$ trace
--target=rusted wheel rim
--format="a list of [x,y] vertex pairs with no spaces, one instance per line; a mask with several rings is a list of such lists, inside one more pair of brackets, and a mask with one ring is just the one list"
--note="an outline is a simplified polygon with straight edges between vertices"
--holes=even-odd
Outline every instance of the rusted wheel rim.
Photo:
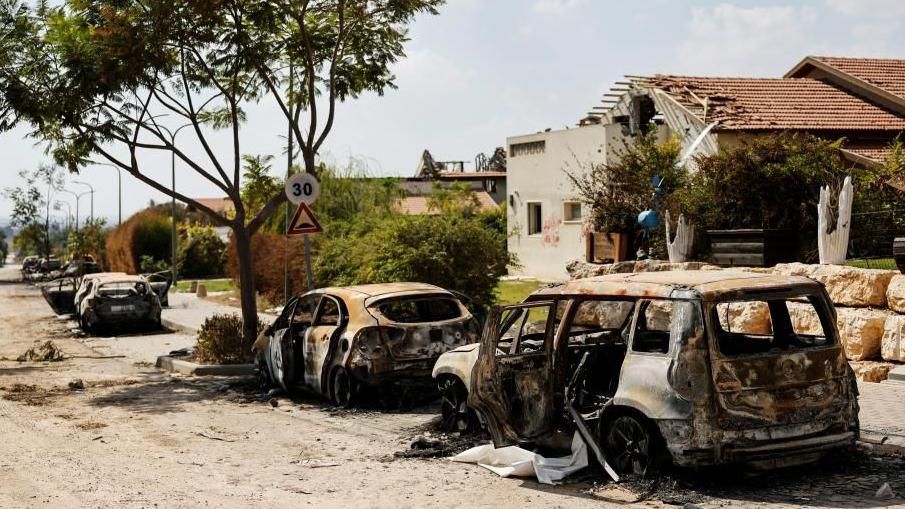
[[333,399],[336,406],[345,407],[350,407],[352,400],[352,387],[347,373],[342,369],[338,369],[334,375],[333,390]]
[[607,461],[612,463],[616,470],[620,472],[644,476],[650,466],[651,456],[651,439],[645,427],[635,419],[629,416],[623,416],[615,419],[609,427],[607,435]]
[[458,432],[463,433],[469,430],[471,423],[471,418],[464,391],[458,382],[451,380],[446,380],[441,388],[441,398],[442,430],[449,432]]

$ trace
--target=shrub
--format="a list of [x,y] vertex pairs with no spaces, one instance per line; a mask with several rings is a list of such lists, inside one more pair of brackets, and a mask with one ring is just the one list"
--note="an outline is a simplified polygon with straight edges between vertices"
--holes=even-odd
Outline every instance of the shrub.
[[[242,337],[243,325],[242,319],[236,314],[217,314],[206,318],[199,331],[197,339],[197,354],[201,363],[224,364],[237,364],[248,363],[252,361],[251,349],[252,344],[245,342]],[[259,322],[258,334],[267,326]]]
[[466,294],[479,306],[493,303],[495,297],[493,291],[500,276],[505,274],[509,265],[514,261],[506,249],[504,235],[486,227],[480,218],[450,214],[437,216],[390,216],[378,222],[371,231],[339,238],[324,239],[314,269],[317,284],[345,285],[382,282],[411,281],[429,283]]
[[137,273],[142,271],[142,260],[145,255],[156,263],[164,261],[168,269],[171,255],[171,241],[172,237],[169,206],[157,206],[136,213],[109,234],[106,243],[106,254],[109,264],[109,270],[130,273]]
[[183,229],[183,233],[178,252],[177,260],[180,274],[184,277],[195,278],[223,275],[226,256],[226,246],[214,229],[209,226],[192,225]]
[[[270,303],[275,304],[282,303],[284,298],[284,266],[288,248],[289,258],[290,293],[298,293],[306,288],[306,276],[304,260],[303,239],[299,237],[291,237],[287,245],[286,237],[274,233],[260,232],[251,237],[251,251],[254,262],[255,291]],[[238,265],[234,242],[231,242],[227,252],[226,272],[239,288]]]

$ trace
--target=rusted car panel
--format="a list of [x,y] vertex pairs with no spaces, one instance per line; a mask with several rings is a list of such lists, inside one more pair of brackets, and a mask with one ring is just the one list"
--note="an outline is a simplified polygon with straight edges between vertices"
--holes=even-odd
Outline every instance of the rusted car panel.
[[[661,442],[676,465],[694,466],[742,461],[763,466],[789,465],[814,460],[827,450],[852,444],[858,432],[857,388],[838,339],[832,305],[821,284],[808,278],[772,276],[729,271],[697,272],[672,272],[613,275],[574,281],[534,293],[519,309],[542,305],[550,307],[545,346],[518,352],[535,329],[510,341],[501,330],[505,317],[499,309],[490,315],[478,352],[472,357],[447,353],[435,368],[435,373],[470,373],[468,403],[482,415],[497,446],[521,442],[549,442],[552,435],[573,429],[563,418],[563,393],[568,380],[572,379],[578,359],[590,366],[586,379],[569,382],[569,388],[579,387],[575,401],[585,429],[590,422],[596,427],[600,446],[613,454],[624,426],[637,425],[660,435],[648,442]],[[800,331],[789,311],[789,304],[812,303],[823,333]],[[766,312],[766,324],[745,322],[741,309]],[[635,468],[638,463],[626,463],[620,468]],[[471,369],[461,364],[474,358]],[[502,352],[512,343],[511,355]]]
[[440,354],[476,340],[477,336],[473,317],[453,294],[435,286],[418,283],[391,283],[393,284],[327,288],[312,291],[293,300],[284,313],[253,346],[265,382],[277,383],[285,389],[303,388],[333,399],[338,404],[351,404],[348,399],[361,389],[382,388],[389,384],[429,386],[432,367]]
[[73,302],[77,287],[77,281],[73,278],[60,278],[49,282],[39,284],[43,296],[55,314],[60,315],[73,314],[76,310]]

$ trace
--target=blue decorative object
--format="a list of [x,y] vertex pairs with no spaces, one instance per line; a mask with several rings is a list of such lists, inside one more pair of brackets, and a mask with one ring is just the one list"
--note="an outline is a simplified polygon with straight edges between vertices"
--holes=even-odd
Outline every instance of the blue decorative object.
[[642,228],[646,230],[650,230],[656,228],[660,223],[658,211],[653,209],[649,209],[640,213],[638,217],[638,223]]

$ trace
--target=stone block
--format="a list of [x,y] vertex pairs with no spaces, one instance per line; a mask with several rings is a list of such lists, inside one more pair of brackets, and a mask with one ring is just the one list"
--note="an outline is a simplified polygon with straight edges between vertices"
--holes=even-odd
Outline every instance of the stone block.
[[892,277],[886,291],[887,303],[888,308],[899,313],[905,313],[905,275],[901,274],[897,274]]
[[859,381],[877,383],[885,381],[888,378],[890,370],[896,365],[887,362],[865,361],[850,361],[850,365]]
[[852,267],[832,265],[810,265],[797,263],[777,264],[773,269],[774,274],[783,275],[807,276],[819,281],[825,285],[832,300],[836,305],[860,307],[886,307],[887,298],[886,293],[891,280],[898,272],[893,271],[873,269],[864,269]]
[[885,361],[901,362],[905,362],[905,316],[901,315],[893,315],[886,319],[883,335],[881,339],[881,356]]
[[[837,307],[837,326],[846,356],[849,360],[863,360],[878,359],[880,355],[881,343],[886,321],[892,314],[884,310],[856,308]],[[802,334],[824,334],[816,310],[808,303],[789,302],[787,305],[794,330]]]

